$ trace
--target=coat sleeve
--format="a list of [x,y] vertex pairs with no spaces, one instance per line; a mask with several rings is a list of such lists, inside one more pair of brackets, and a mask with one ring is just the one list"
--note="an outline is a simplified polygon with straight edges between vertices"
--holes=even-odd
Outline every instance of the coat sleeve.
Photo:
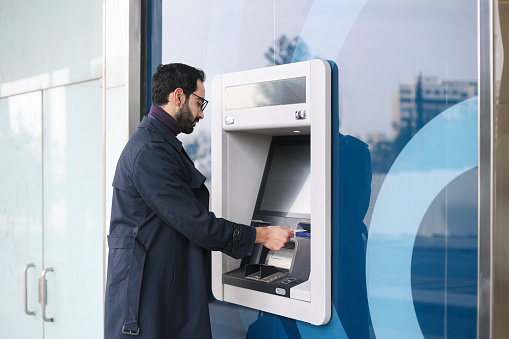
[[158,144],[150,144],[140,150],[134,162],[132,177],[138,191],[151,210],[169,227],[180,233],[194,243],[206,249],[220,251],[235,258],[242,258],[252,249],[255,230],[252,227],[236,223],[217,217],[204,206],[194,195],[188,183],[186,183],[183,171],[182,161],[177,154],[171,154]]

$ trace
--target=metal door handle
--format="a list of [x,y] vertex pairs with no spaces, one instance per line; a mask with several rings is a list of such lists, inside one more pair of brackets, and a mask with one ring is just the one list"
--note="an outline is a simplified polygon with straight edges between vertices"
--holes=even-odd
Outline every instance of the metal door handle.
[[46,315],[45,308],[47,300],[47,288],[45,276],[46,276],[47,272],[51,271],[55,271],[53,267],[49,267],[51,268],[46,268],[42,273],[40,278],[39,279],[39,302],[41,303],[42,307],[42,317],[44,321],[49,322],[53,322],[53,318],[47,318]]
[[35,267],[35,264],[34,263],[30,263],[25,266],[23,271],[24,275],[23,281],[24,299],[24,312],[29,315],[34,315],[36,314],[35,311],[30,311],[28,310],[27,299],[27,272],[29,268],[34,267]]

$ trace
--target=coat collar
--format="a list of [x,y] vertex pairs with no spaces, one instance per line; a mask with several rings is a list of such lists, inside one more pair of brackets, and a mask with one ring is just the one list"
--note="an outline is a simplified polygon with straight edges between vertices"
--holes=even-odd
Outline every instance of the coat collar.
[[176,136],[180,133],[182,132],[181,128],[176,120],[168,113],[158,106],[152,106],[149,113],[149,117],[154,118],[171,130],[174,135]]
[[159,134],[169,143],[177,150],[182,152],[183,148],[182,147],[182,142],[178,139],[176,137],[169,129],[158,121],[147,117],[144,117],[138,128],[145,128],[150,129],[155,131]]
[[[153,133],[149,133],[150,137],[158,139],[160,137],[159,142],[163,142],[162,138],[172,145],[176,150],[180,152],[194,165],[192,160],[185,151],[180,140],[178,140],[174,134],[168,128],[158,121],[154,119],[148,117],[144,117],[138,128],[147,128],[145,129],[155,132]],[[194,167],[192,186],[192,188],[197,188],[201,186],[206,179],[207,178]],[[151,140],[156,142],[158,140]]]

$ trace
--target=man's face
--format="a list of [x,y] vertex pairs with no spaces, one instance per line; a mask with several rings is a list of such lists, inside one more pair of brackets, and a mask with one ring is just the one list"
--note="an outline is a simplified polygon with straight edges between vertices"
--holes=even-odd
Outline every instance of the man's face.
[[198,96],[204,99],[205,93],[205,89],[203,84],[201,80],[197,80],[197,88],[195,92],[192,92],[196,95],[190,94],[184,103],[180,108],[176,116],[176,119],[183,133],[188,134],[192,133],[196,124],[199,120],[204,118],[204,114],[201,110],[201,105],[203,100],[197,97]]

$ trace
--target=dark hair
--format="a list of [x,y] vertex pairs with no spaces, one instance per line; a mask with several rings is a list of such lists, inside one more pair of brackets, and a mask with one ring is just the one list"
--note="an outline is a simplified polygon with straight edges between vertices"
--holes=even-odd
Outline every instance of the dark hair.
[[189,92],[185,93],[186,99],[189,97],[190,93],[196,91],[198,78],[203,82],[205,81],[205,74],[203,70],[179,63],[174,63],[170,64],[160,64],[157,69],[152,78],[151,91],[152,105],[159,106],[165,105],[168,101],[167,99],[169,94],[179,88]]

